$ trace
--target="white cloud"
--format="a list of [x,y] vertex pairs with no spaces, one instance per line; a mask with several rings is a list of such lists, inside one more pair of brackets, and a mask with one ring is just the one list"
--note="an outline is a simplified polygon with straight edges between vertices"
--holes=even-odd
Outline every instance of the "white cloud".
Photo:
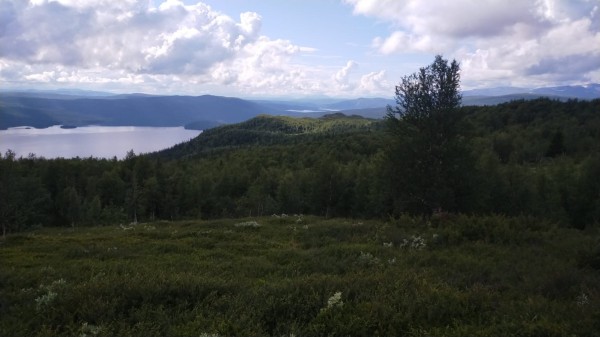
[[354,13],[359,14],[378,17],[392,22],[396,25],[417,35],[433,35],[443,37],[489,36],[497,34],[507,27],[525,19],[529,10],[527,1],[514,1],[509,4],[502,0],[466,0],[444,1],[431,1],[409,0],[405,1],[385,0],[345,0],[354,6]]
[[20,34],[2,35],[2,44],[24,46],[2,52],[2,57],[15,58],[36,64],[59,64],[87,69],[100,66],[112,69],[124,69],[131,72],[152,74],[203,73],[216,63],[231,57],[246,44],[256,40],[260,26],[260,17],[254,13],[242,13],[239,23],[212,10],[207,6],[200,3],[193,6],[186,6],[177,1],[167,1],[156,9],[142,6],[140,2],[121,2],[119,6],[109,5],[104,1],[78,2],[65,0],[61,2],[47,2],[18,9],[16,20]]
[[384,39],[378,37],[374,39],[373,46],[379,49],[380,52],[387,55],[399,52],[414,52],[439,53],[443,50],[446,44],[442,41],[433,41],[430,36],[425,35],[419,36],[421,35],[408,34],[402,31],[396,31],[388,37]]
[[[319,69],[294,63],[294,56],[315,51],[315,49],[296,45],[287,40],[269,38],[260,34],[262,18],[259,14],[252,12],[241,13],[237,21],[202,3],[188,5],[176,0],[167,0],[153,7],[148,0],[115,1],[111,0],[39,0],[35,1],[0,1],[0,80],[13,84],[34,83],[111,83],[118,89],[130,84],[139,84],[136,90],[148,89],[153,92],[165,90],[192,93],[200,91],[198,84],[208,88],[234,88],[243,93],[289,93],[294,88],[318,90],[324,86],[310,79]],[[320,78],[328,78],[323,71]]]
[[600,82],[598,75],[600,54],[600,21],[597,1],[549,0],[526,1],[480,0],[432,1],[409,0],[405,1],[385,0],[344,0],[352,5],[355,14],[374,17],[390,23],[391,33],[387,36],[374,38],[373,45],[383,55],[419,53],[438,54],[457,58],[462,64],[463,82],[470,86],[493,84],[518,84],[528,85],[571,82]]
[[[325,47],[320,43],[321,52],[286,39],[266,36],[261,32],[263,20],[260,13],[246,12],[234,17],[226,15],[201,2],[170,0],[0,0],[0,80],[4,87],[59,86],[76,86],[83,84],[92,89],[162,93],[250,95],[268,95],[325,94],[339,96],[389,95],[394,90],[385,76],[396,77],[417,69],[436,53],[461,61],[464,88],[497,85],[546,85],[552,83],[600,82],[600,15],[596,0],[543,0],[521,1],[487,0],[426,1],[416,0],[342,0],[353,7],[354,14],[376,18],[371,50],[364,40],[350,51],[339,46]],[[344,64],[338,60],[351,60]]]
[[373,72],[366,74],[361,77],[360,82],[359,91],[361,92],[375,94],[388,91],[390,87],[394,87],[386,80],[386,72],[382,70],[383,71]]
[[352,89],[356,86],[350,82],[350,73],[358,67],[358,63],[350,59],[343,68],[336,72],[332,78],[339,88],[343,90]]
[[361,76],[356,80],[352,75],[359,67],[358,63],[352,60],[348,60],[346,65],[337,71],[332,77],[333,82],[337,85],[337,90],[344,92],[348,95],[361,96],[368,96],[389,95],[390,88],[394,86],[386,79],[386,71],[384,70],[370,72]]

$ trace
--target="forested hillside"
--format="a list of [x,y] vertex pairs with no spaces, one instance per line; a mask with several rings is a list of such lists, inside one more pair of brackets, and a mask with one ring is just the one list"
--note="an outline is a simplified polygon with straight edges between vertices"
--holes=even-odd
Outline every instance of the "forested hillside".
[[[124,161],[89,158],[48,160],[36,157],[16,158],[9,152],[0,159],[1,191],[0,214],[3,230],[12,232],[39,225],[78,226],[93,224],[170,219],[252,216],[287,213],[315,214],[330,217],[384,217],[400,215],[404,210],[393,204],[383,150],[389,146],[389,137],[383,121],[337,115],[316,119],[260,116],[239,124],[223,126],[207,131],[191,141],[155,154],[139,156],[130,153]],[[452,212],[483,214],[525,215],[541,217],[566,225],[581,228],[597,224],[600,218],[600,116],[600,100],[563,102],[545,99],[518,101],[488,107],[463,107],[461,111],[469,146],[476,168],[467,179],[456,183],[470,185],[470,194],[458,196],[462,202]],[[404,174],[399,166],[397,174]]]
[[262,113],[271,113],[276,115],[279,111],[253,102],[236,98],[207,95],[199,96],[159,96],[137,95],[120,95],[101,97],[74,97],[70,96],[50,97],[40,97],[17,93],[0,94],[0,129],[18,126],[30,126],[42,128],[57,125],[83,126],[90,125],[117,126],[183,126],[193,123],[203,122],[212,124],[241,122]]
[[329,138],[333,136],[371,130],[381,126],[381,122],[357,116],[347,116],[341,113],[334,113],[318,118],[295,118],[291,117],[262,115],[241,123],[223,126],[219,128],[206,130],[202,136],[159,152],[158,155],[162,158],[178,159],[192,157],[220,150],[236,148],[251,145],[288,145],[301,143],[310,140],[325,138]]
[[600,218],[600,183],[596,177],[600,176],[600,100],[586,101],[571,100],[564,102],[546,99],[538,99],[531,101],[517,101],[481,108],[471,107],[463,108],[473,131],[472,144],[478,158],[480,211],[504,214],[524,214],[544,217],[581,228],[598,222]]

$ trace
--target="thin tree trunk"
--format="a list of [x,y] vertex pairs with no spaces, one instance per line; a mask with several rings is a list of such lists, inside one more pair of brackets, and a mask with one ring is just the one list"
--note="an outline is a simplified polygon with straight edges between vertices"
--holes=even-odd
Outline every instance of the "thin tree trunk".
[[325,218],[328,219],[333,196],[332,184],[333,176],[330,177],[329,187],[329,191],[328,201],[326,209],[326,213]]

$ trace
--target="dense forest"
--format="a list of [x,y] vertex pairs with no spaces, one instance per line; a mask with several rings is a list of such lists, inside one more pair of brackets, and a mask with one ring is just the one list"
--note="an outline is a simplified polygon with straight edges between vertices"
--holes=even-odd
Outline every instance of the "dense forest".
[[[241,217],[277,214],[310,214],[328,217],[391,218],[415,211],[408,203],[397,202],[404,188],[393,177],[414,177],[415,166],[389,161],[390,152],[400,151],[389,128],[389,121],[333,114],[318,119],[269,116],[263,115],[241,123],[222,126],[207,130],[191,141],[157,153],[136,155],[131,150],[125,160],[88,158],[64,159],[44,159],[33,155],[17,159],[11,150],[0,157],[0,218],[4,234],[40,226],[79,226],[193,218]],[[600,100],[585,101],[571,100],[564,102],[544,98],[532,100],[519,100],[492,106],[458,108],[458,128],[462,163],[453,164],[463,175],[452,175],[452,203],[441,201],[422,215],[435,217],[452,213],[538,217],[576,228],[598,225],[600,217]],[[426,180],[432,176],[422,175],[420,179]]]

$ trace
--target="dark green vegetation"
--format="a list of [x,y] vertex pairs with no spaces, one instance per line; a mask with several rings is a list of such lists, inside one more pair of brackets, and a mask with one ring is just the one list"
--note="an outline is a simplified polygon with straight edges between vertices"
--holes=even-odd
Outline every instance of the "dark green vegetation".
[[[251,216],[300,213],[334,217],[379,218],[395,217],[406,211],[405,205],[395,203],[384,150],[391,146],[381,121],[333,115],[319,119],[301,119],[261,116],[243,123],[215,128],[205,132],[195,139],[154,155],[128,156],[124,161],[95,159],[49,160],[34,157],[16,158],[9,152],[0,158],[0,219],[4,233],[16,232],[35,226],[76,226],[141,221]],[[474,170],[453,184],[465,187],[469,194],[457,195],[458,202],[450,211],[471,214],[529,215],[549,220],[565,226],[583,228],[599,224],[600,214],[600,100],[562,102],[546,99],[518,101],[490,107],[463,107],[460,111],[468,150],[475,164]],[[411,169],[398,167],[394,175]]]
[[461,123],[462,115],[459,110],[461,102],[459,64],[455,61],[449,63],[438,55],[433,64],[412,75],[404,77],[396,88],[397,108],[389,108],[386,120],[390,134],[384,166],[387,172],[383,175],[389,182],[392,202],[396,213],[431,214],[432,210],[463,211],[469,207],[469,200],[474,194],[473,177],[475,165],[464,136],[466,129]]
[[112,226],[70,229],[46,228],[8,236],[0,245],[0,335],[5,336],[537,336],[598,336],[600,331],[600,236],[597,229],[579,230],[558,227],[548,222],[528,217],[520,218],[455,216],[424,221],[419,218],[404,217],[391,221],[363,221],[290,216],[232,220],[154,222],[128,226]]
[[193,140],[155,154],[138,156],[130,151],[125,160],[16,158],[10,151],[0,157],[0,222],[3,232],[0,251],[0,335],[13,336],[204,336],[215,335],[238,336],[599,336],[600,325],[600,101],[519,100],[491,107],[460,107],[457,70],[438,57],[431,68],[423,68],[420,76],[406,77],[396,91],[404,96],[385,121],[334,113],[317,119],[259,115],[242,123],[211,128]]

